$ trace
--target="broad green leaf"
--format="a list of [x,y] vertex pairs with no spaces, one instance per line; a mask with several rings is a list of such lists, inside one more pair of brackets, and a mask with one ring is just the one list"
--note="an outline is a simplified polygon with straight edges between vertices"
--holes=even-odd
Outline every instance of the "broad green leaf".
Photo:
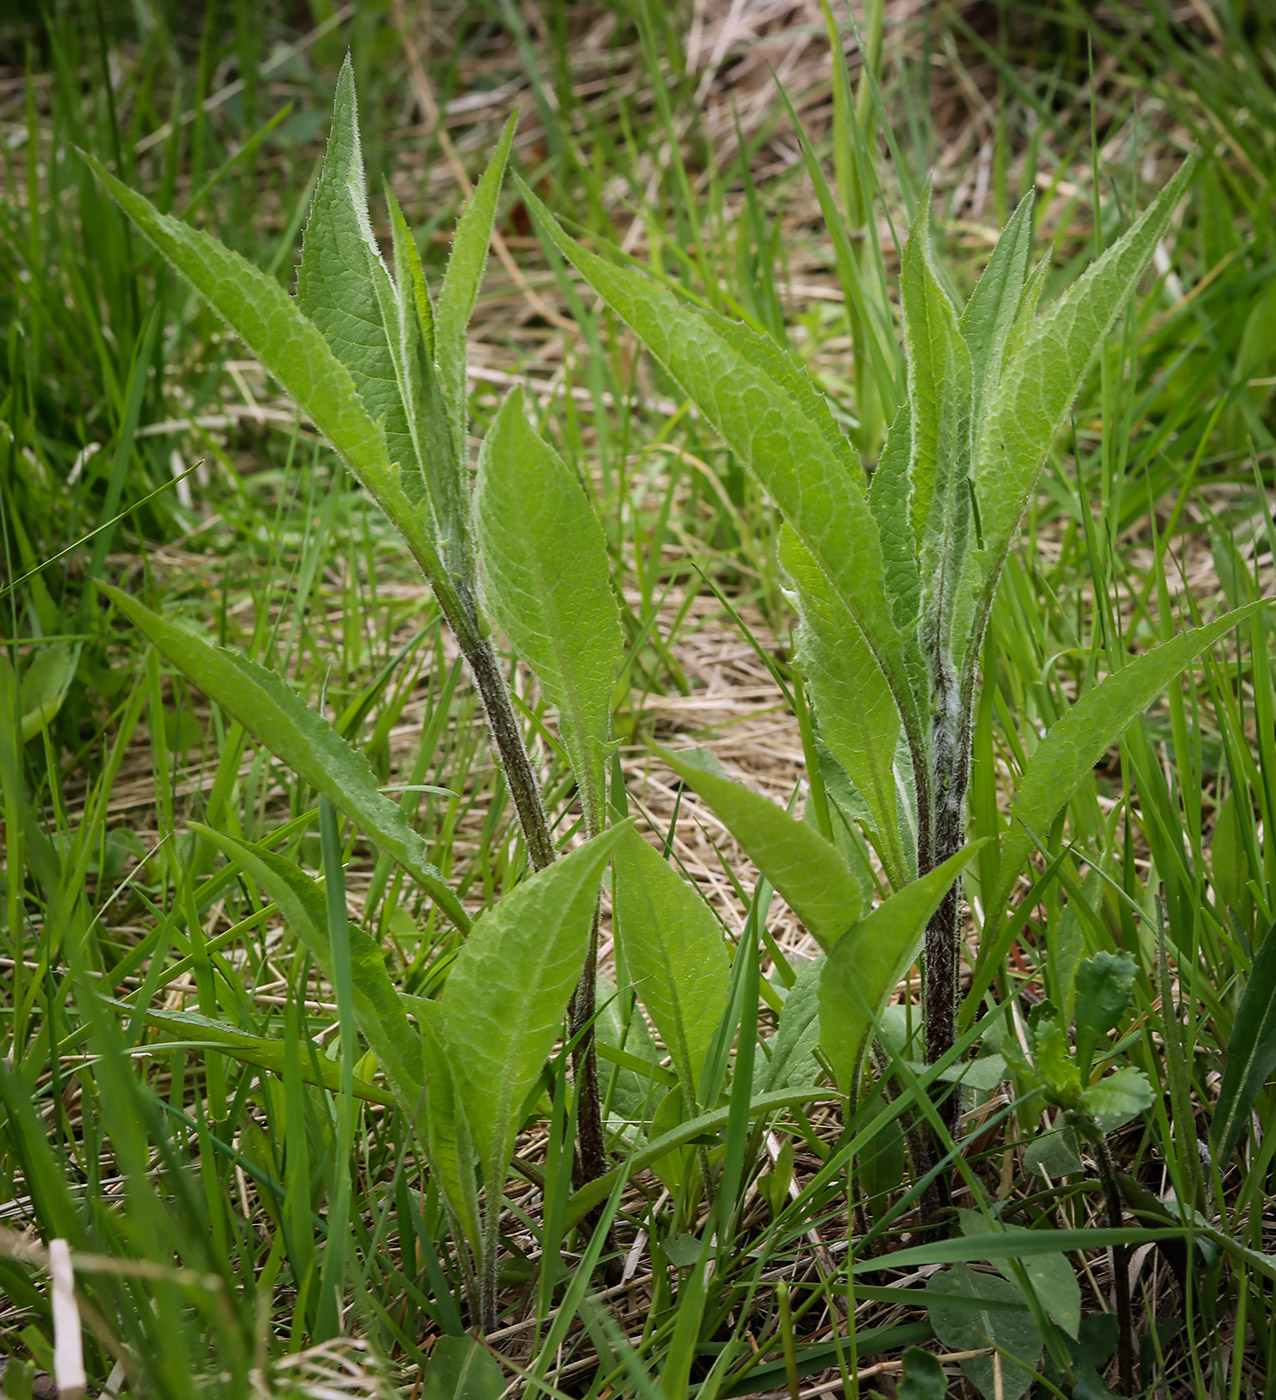
[[[933,1329],[945,1348],[954,1351],[978,1351],[994,1343],[1025,1364],[1019,1367],[993,1354],[964,1359],[960,1364],[966,1377],[985,1400],[1018,1400],[1029,1388],[1043,1346],[1026,1305],[1020,1312],[998,1308],[973,1311],[966,1307],[949,1308],[935,1300],[927,1309]],[[953,1294],[965,1299],[1011,1302],[1023,1300],[1019,1288],[1002,1278],[978,1272],[965,1265],[958,1265],[930,1279],[929,1290]]]
[[[148,1010],[142,1011],[142,1018],[149,1024],[186,1040],[211,1044],[236,1059],[282,1076],[284,1070],[285,1046],[282,1041],[246,1032],[228,1024],[193,1012]],[[335,1092],[340,1091],[340,1065],[320,1053],[314,1056],[301,1056],[301,1075],[305,1082],[319,1085]],[[356,1076],[353,1082],[355,1095],[365,1101],[394,1107],[393,1096],[381,1087]],[[131,1013],[137,1009],[123,1002],[111,1003]]]
[[1082,1077],[1088,1077],[1094,1054],[1106,1034],[1118,1025],[1127,1008],[1137,973],[1137,965],[1132,955],[1124,951],[1113,953],[1102,951],[1079,964],[1075,976],[1075,1023],[1076,1057]]
[[500,1364],[486,1347],[474,1337],[439,1336],[429,1351],[418,1400],[499,1400],[506,1388],[506,1380]]
[[617,845],[613,857],[613,892],[617,940],[637,993],[672,1058],[688,1103],[688,1116],[695,1116],[696,1094],[704,1061],[727,1005],[730,977],[730,964],[718,921],[698,893],[632,828]]
[[[452,1065],[485,1178],[498,1192],[513,1149],[523,1102],[542,1070],[560,1032],[563,1013],[583,968],[600,877],[617,839],[629,828],[627,823],[612,828],[527,878],[475,922],[451,969],[439,1002],[439,1037]],[[492,1200],[488,1210],[499,1210],[499,1201]]]
[[913,1345],[905,1350],[902,1357],[903,1368],[896,1390],[897,1400],[944,1400],[948,1389],[947,1378],[942,1365],[933,1354]]
[[443,573],[427,542],[419,538],[420,512],[409,504],[389,457],[384,434],[363,403],[349,370],[334,354],[320,330],[275,280],[211,237],[181,221],[162,214],[141,195],[126,187],[90,155],[81,154],[96,176],[149,242],[195,287],[311,419],[409,539],[414,553],[433,582]]
[[623,642],[603,531],[581,486],[569,468],[533,428],[524,413],[522,390],[516,388],[506,399],[482,446],[476,485],[475,516],[484,573],[484,590],[497,620],[540,681],[548,701],[558,709],[562,738],[578,782],[588,830],[598,832],[604,824],[606,759],[609,749],[612,692],[623,657]]
[[1033,227],[1034,192],[1030,191],[1019,203],[997,242],[992,255],[960,319],[960,328],[971,355],[977,397],[990,368],[995,375],[995,366],[1002,345],[1018,312],[1027,274]]
[[964,616],[970,609],[957,607],[957,596],[970,530],[969,478],[971,474],[973,375],[970,352],[959,330],[956,312],[935,275],[930,254],[929,194],[922,202],[903,254],[901,275],[910,413],[909,509],[920,570],[922,650],[931,659],[950,653],[953,615]]
[[860,885],[835,847],[810,826],[793,818],[778,805],[739,784],[706,769],[695,753],[674,754],[659,748],[660,755],[679,777],[688,783],[720,819],[773,886],[783,896],[826,951],[859,917],[861,898]]
[[466,335],[488,256],[497,203],[518,118],[516,111],[508,120],[491,159],[461,215],[453,237],[451,251],[440,290],[435,325],[435,357],[444,387],[444,395],[457,444],[466,442]]
[[[1081,1295],[1076,1276],[1065,1254],[1061,1252],[1030,1255],[1019,1262],[1039,1302],[1059,1326],[1073,1338],[1077,1338],[1081,1316]],[[992,1234],[1027,1235],[1033,1232],[1021,1226],[991,1221],[980,1211],[960,1208],[958,1214],[963,1234],[968,1237]],[[1018,1282],[1007,1260],[996,1264],[1002,1274],[1012,1285]]]
[[702,312],[706,321],[731,348],[785,391],[799,406],[842,462],[847,472],[859,479],[862,474],[862,465],[857,452],[834,418],[828,398],[817,386],[808,371],[794,362],[786,347],[742,322],[730,320],[715,311]]
[[787,994],[779,1015],[775,1036],[771,1044],[771,1056],[765,1088],[771,1090],[811,1083],[820,1072],[814,1051],[819,1042],[819,987],[826,959],[821,955],[802,966]]
[[1243,1129],[1255,1098],[1276,1066],[1276,927],[1275,923],[1268,930],[1258,948],[1237,1011],[1232,1033],[1227,1043],[1224,1071],[1211,1126],[1211,1135],[1221,1160],[1229,1157]]
[[59,711],[66,697],[78,666],[80,647],[65,643],[52,643],[39,651],[27,664],[22,674],[19,703],[21,740],[25,743],[47,728]]
[[987,908],[1001,911],[1037,837],[1044,839],[1054,820],[1081,783],[1129,724],[1203,651],[1272,599],[1262,599],[1234,610],[1205,626],[1185,631],[1131,661],[1086,692],[1069,711],[1053,725],[1026,765],[1010,813],[1010,827],[1003,837],[1001,886]]
[[432,1171],[454,1221],[478,1259],[482,1258],[483,1238],[475,1172],[479,1160],[468,1116],[466,1092],[451,1050],[445,1043],[441,1029],[443,1013],[439,1003],[415,999],[413,1009],[420,1031],[426,1086],[424,1113],[415,1121],[418,1134],[423,1137]]
[[794,635],[798,663],[808,683],[821,739],[845,772],[868,809],[869,822],[886,856],[890,880],[901,885],[909,865],[900,841],[895,756],[901,728],[899,713],[889,686],[860,629],[821,568],[787,523],[779,536],[779,562],[794,586],[799,623]]
[[338,77],[329,142],[304,233],[296,296],[297,307],[316,325],[338,359],[346,366],[371,419],[381,424],[387,455],[405,480],[419,479],[421,468],[406,416],[400,380],[392,348],[398,322],[397,303],[371,225],[367,204],[352,61],[348,53]]
[[840,1088],[855,1100],[865,1055],[890,996],[920,954],[927,923],[955,879],[983,843],[976,841],[924,876],[896,892],[855,925],[833,945],[820,982],[820,1044],[833,1069]]
[[1046,1175],[1057,1183],[1064,1177],[1082,1171],[1083,1164],[1075,1130],[1066,1125],[1052,1130],[1033,1138],[1024,1151],[1024,1167],[1035,1175]]
[[822,567],[858,622],[905,712],[910,732],[921,742],[922,723],[905,676],[904,645],[884,591],[882,549],[876,522],[869,510],[863,475],[847,471],[843,454],[833,447],[801,402],[719,334],[712,321],[679,302],[669,291],[628,270],[605,262],[569,238],[529,187],[520,181],[523,197],[557,247],[613,309],[633,329],[758,479]]
[[1082,1092],[1079,1102],[1080,1109],[1094,1119],[1103,1132],[1113,1131],[1131,1118],[1149,1109],[1154,1101],[1151,1086],[1144,1072],[1134,1067],[1126,1066],[1103,1078]]
[[1194,160],[1189,158],[1130,230],[1108,250],[1038,320],[1012,355],[1007,357],[997,383],[985,398],[976,453],[975,482],[984,548],[982,570],[986,589],[993,586],[1049,447],[1119,311],[1124,306],[1163,235],[1191,175]]
[[[352,923],[349,929],[353,1002],[358,1026],[375,1055],[402,1112],[411,1121],[421,1112],[424,1077],[420,1037],[409,1021],[398,992],[391,981],[380,948],[363,929]],[[269,899],[279,906],[286,923],[325,973],[331,979],[331,955],[325,897],[322,887],[295,864],[272,852],[194,822],[190,826],[252,877]]]
[[211,645],[193,632],[158,615],[119,590],[101,583],[97,585],[184,675],[299,776],[329,800],[420,883],[459,929],[469,929],[469,916],[438,870],[426,859],[423,839],[412,829],[398,804],[381,793],[368,759],[346,743],[326,719],[306,705],[277,674],[233,651]]

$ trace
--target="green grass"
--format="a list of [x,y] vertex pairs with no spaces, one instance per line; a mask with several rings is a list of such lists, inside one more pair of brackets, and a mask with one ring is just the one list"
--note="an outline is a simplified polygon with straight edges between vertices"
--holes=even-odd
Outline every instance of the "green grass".
[[[259,891],[188,827],[192,821],[271,847],[320,877],[343,863],[349,907],[409,993],[437,996],[461,940],[390,861],[316,810],[316,797],[94,599],[98,577],[272,666],[333,717],[402,799],[433,860],[475,912],[521,880],[527,860],[467,675],[397,535],[276,389],[98,192],[74,145],[288,282],[345,46],[357,65],[368,170],[386,172],[437,276],[461,196],[434,133],[423,126],[394,9],[370,6],[308,43],[332,9],[211,8],[84,4],[3,20],[3,196],[0,200],[0,533],[3,543],[0,1225],[0,1336],[8,1395],[52,1364],[53,1314],[43,1244],[70,1242],[90,1390],[161,1396],[307,1393],[345,1344],[350,1388],[440,1386],[471,1317],[447,1215],[400,1113],[343,1094],[336,1071],[374,1072],[342,1049],[341,1001]],[[870,329],[897,286],[898,247],[927,173],[936,169],[938,244],[964,295],[1021,192],[1041,191],[1035,248],[1056,244],[1046,301],[1126,225],[1194,143],[1203,153],[1179,222],[1056,445],[993,615],[982,663],[970,835],[992,835],[1039,736],[1087,685],[1157,639],[1272,591],[1274,25],[1264,6],[1203,6],[1212,23],[1152,5],[1127,7],[947,8],[927,24],[886,7],[879,86],[831,72],[824,18],[814,6],[765,49],[814,139],[813,158],[853,237],[832,247],[790,120],[750,39],[727,51],[706,101],[685,58],[692,35],[663,7],[469,5],[424,46],[426,72],[472,179],[517,100],[519,172],[582,237],[615,240],[698,298],[787,338],[871,459],[897,339]],[[1188,1228],[1188,1242],[1149,1250],[1133,1284],[1142,1394],[1264,1395],[1273,1366],[1272,1091],[1260,1091],[1232,1156],[1201,1156],[1257,954],[1276,915],[1276,761],[1269,622],[1257,620],[1138,721],[1069,804],[1009,925],[980,902],[997,877],[984,848],[966,881],[974,923],[1007,935],[973,970],[985,992],[962,1036],[986,1060],[1057,999],[1067,959],[1125,948],[1142,969],[1113,1049],[1157,1087],[1152,1108],[1112,1138],[1129,1229]],[[879,1091],[846,1120],[826,1092],[757,1120],[724,1111],[654,1174],[618,1175],[600,1223],[572,1218],[567,1093],[537,1106],[506,1184],[497,1365],[526,1394],[750,1396],[846,1378],[846,1393],[890,1392],[908,1346],[948,1353],[965,1314],[886,1288],[919,1266],[889,1255],[924,1240],[902,1126],[926,1102],[901,1012]],[[788,720],[792,621],[775,562],[776,514],[676,388],[547,251],[515,197],[498,224],[533,296],[493,259],[475,320],[475,431],[486,431],[510,377],[526,382],[543,431],[586,483],[603,524],[629,652],[614,702],[624,783],[611,796],[665,843],[710,900],[733,958],[731,1003],[716,1044],[760,1088],[777,1014],[813,946],[689,790],[674,794],[648,740],[717,744],[745,777],[786,801],[802,776],[803,728]],[[1035,1177],[1023,1157],[1042,1134],[1042,1104],[1009,1079],[975,1095],[957,1202],[1048,1233],[1108,1224],[1094,1170]],[[619,1164],[669,1079],[621,970],[603,1068]],[[268,1072],[142,1017],[180,1007],[284,1043],[283,1065]],[[536,685],[510,662],[522,717],[565,837],[572,779]],[[1087,1316],[1113,1309],[1109,1254],[1067,1237]],[[1065,1394],[1066,1334],[1045,1319],[1035,1394]],[[322,1286],[344,1254],[342,1307]],[[701,1189],[703,1159],[722,1177],[712,1201]],[[755,674],[747,700],[715,684]],[[559,1088],[570,1080],[563,1048],[548,1067]]]

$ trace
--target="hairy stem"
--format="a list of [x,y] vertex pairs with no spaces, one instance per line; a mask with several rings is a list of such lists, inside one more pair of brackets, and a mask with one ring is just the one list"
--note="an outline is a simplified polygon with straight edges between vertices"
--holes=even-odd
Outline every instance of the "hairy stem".
[[525,840],[533,870],[541,870],[553,862],[555,851],[537,781],[516,718],[504,676],[489,642],[482,638],[470,649],[466,648],[466,657],[474,677]]
[[[971,726],[953,677],[940,667],[936,680],[936,703],[932,734],[934,786],[932,800],[932,828],[927,864],[918,863],[922,875],[960,852],[965,840],[967,791],[969,776]],[[925,939],[923,997],[927,1063],[934,1063],[948,1053],[956,1043],[959,999],[961,882],[955,880],[928,924]],[[933,1091],[943,1123],[955,1141],[958,1134],[962,1102],[960,1088],[936,1082]]]
[[581,979],[574,994],[570,1014],[571,1033],[576,1042],[573,1057],[577,1098],[577,1151],[573,1175],[576,1189],[604,1174],[608,1168],[598,1080],[597,1057],[593,1025],[596,1007],[596,974],[601,912],[600,904],[596,903],[590,932],[589,949]]

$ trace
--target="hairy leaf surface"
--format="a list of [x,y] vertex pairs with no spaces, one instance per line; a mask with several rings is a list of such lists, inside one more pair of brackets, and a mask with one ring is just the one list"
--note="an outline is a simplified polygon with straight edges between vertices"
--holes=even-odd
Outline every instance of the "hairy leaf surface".
[[608,755],[612,692],[623,657],[623,642],[603,532],[578,480],[556,452],[537,434],[524,413],[522,389],[515,389],[506,399],[482,446],[474,504],[487,596],[497,620],[541,682],[548,700],[557,707],[563,741],[579,784],[589,831],[600,831],[604,821],[606,759]]
[[820,986],[820,1044],[834,1070],[839,1087],[854,1099],[857,1095],[864,1058],[890,996],[921,953],[927,922],[956,878],[983,842],[974,842],[922,878],[908,884],[879,905],[834,944],[824,968]]
[[698,764],[696,754],[674,754],[660,749],[661,756],[698,794],[725,825],[770,882],[788,902],[809,930],[826,950],[858,919],[861,901],[860,885],[836,848],[809,825],[794,819],[774,802]]
[[489,1183],[502,1183],[520,1124],[517,1117],[559,1034],[564,1011],[583,968],[599,881],[614,846],[629,824],[612,828],[524,880],[477,920],[451,969],[439,1002],[438,1033],[463,1097],[474,1145]]
[[901,883],[909,866],[900,841],[894,760],[902,724],[890,687],[857,625],[817,562],[787,524],[780,533],[779,562],[794,585],[799,624],[794,636],[799,666],[808,683],[822,741],[847,774],[869,810],[870,824],[885,849],[891,882]]
[[1052,441],[1116,317],[1130,295],[1168,226],[1195,163],[1189,158],[1129,231],[1100,257],[1035,323],[1013,356],[1008,357],[997,384],[987,398],[976,456],[975,481],[984,543],[983,574],[986,585],[994,582]]
[[417,999],[413,1006],[420,1032],[427,1089],[423,1128],[428,1159],[450,1211],[475,1254],[481,1260],[483,1239],[475,1173],[479,1158],[468,1118],[466,1096],[450,1048],[446,1045],[441,1028],[443,1012],[439,1003]]
[[183,222],[160,213],[148,201],[115,178],[91,156],[83,155],[95,175],[147,239],[204,297],[313,421],[392,516],[411,515],[394,473],[380,426],[373,420],[358,393],[350,372],[331,351],[321,332],[277,282],[218,241]]
[[730,964],[718,921],[700,896],[632,828],[615,848],[613,877],[617,937],[637,993],[673,1059],[688,1105],[688,1118],[696,1114],[696,1094],[704,1061],[726,1008],[730,981]]
[[370,417],[381,425],[389,458],[404,477],[419,477],[420,467],[403,405],[400,381],[392,348],[398,317],[395,297],[371,225],[367,203],[352,61],[348,53],[338,77],[329,141],[303,237],[303,250],[298,272],[296,301],[302,312],[317,326],[338,359],[347,367]]
[[607,263],[568,237],[528,186],[519,182],[526,201],[560,251],[638,335],[751,470],[824,569],[862,629],[889,680],[914,734],[921,736],[921,722],[904,674],[904,646],[884,591],[882,546],[861,475],[846,470],[844,454],[834,448],[800,401],[719,334],[711,320],[680,303],[669,291],[626,269]]
[[1033,224],[1034,192],[1030,191],[1019,203],[997,242],[992,255],[960,319],[960,329],[970,351],[977,393],[990,369],[994,372],[1001,347],[1017,314],[1027,275]]

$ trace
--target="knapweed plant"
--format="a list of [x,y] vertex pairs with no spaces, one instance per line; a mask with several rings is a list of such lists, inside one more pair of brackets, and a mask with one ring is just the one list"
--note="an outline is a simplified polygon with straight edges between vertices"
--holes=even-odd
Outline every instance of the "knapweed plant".
[[[468,456],[466,341],[514,132],[511,122],[458,224],[438,294],[432,297],[412,235],[389,190],[391,265],[386,266],[369,217],[350,63],[340,75],[329,147],[306,227],[295,295],[192,225],[163,214],[93,161],[95,173],[140,230],[219,313],[318,427],[392,521],[427,579],[473,675],[522,830],[531,874],[473,921],[397,803],[379,788],[368,761],[275,674],[176,625],[113,588],[104,591],[172,663],[319,793],[325,887],[265,847],[205,828],[206,838],[261,885],[337,991],[343,1030],[340,1066],[313,1070],[341,1094],[346,1147],[354,1097],[386,1100],[353,1043],[357,1025],[396,1105],[420,1141],[463,1254],[480,1324],[495,1326],[501,1196],[520,1129],[552,1083],[556,1121],[577,1124],[577,1192],[557,1224],[560,1234],[622,1188],[625,1174],[652,1165],[691,1208],[717,1192],[696,1268],[731,1235],[752,1119],[825,1092],[789,1079],[791,1064],[814,1066],[813,1027],[842,1092],[857,1102],[889,996],[920,954],[923,958],[925,1051],[941,1093],[937,1125],[959,1135],[960,875],[979,851],[984,940],[970,997],[976,1006],[1007,940],[1009,898],[1033,851],[1104,751],[1167,684],[1259,602],[1163,643],[1092,686],[1034,747],[999,838],[967,844],[967,797],[981,648],[1005,563],[1048,450],[1103,343],[1168,227],[1190,172],[1180,169],[1144,215],[1048,308],[1038,310],[1048,265],[1031,266],[1032,201],[1018,206],[967,306],[955,305],[932,260],[928,202],[923,200],[901,258],[902,325],[908,371],[898,410],[871,476],[812,380],[768,334],[689,305],[656,281],[580,247],[525,185],[521,194],[550,240],[642,340],[769,494],[784,519],[778,552],[798,618],[796,660],[815,718],[811,801],[801,821],[727,777],[703,754],[666,754],[669,765],[715,811],[820,944],[825,955],[785,1001],[769,1064],[755,1066],[760,979],[756,920],[731,961],[717,921],[696,891],[623,819],[624,791],[608,791],[612,693],[625,656],[603,533],[580,483],[529,421],[517,391],[502,406],[480,450],[473,487]],[[437,999],[408,995],[393,984],[375,940],[346,917],[337,812],[415,879],[466,938]],[[626,1169],[610,1169],[592,1045],[615,1007],[595,1004],[599,885],[609,861],[622,963],[670,1059],[662,1066],[645,1029],[611,1038],[610,1059],[627,1073],[631,1112],[614,1138],[630,1152]],[[494,620],[541,682],[574,775],[584,842],[560,856],[491,632]],[[199,1018],[147,1013],[272,1069],[279,1049]],[[863,830],[890,893],[873,907],[874,873],[847,858],[832,825],[835,810]],[[680,1317],[666,1393],[684,1393],[701,1315],[688,1307]],[[340,1199],[317,1286],[331,1315],[342,1276]],[[576,1069],[570,1111],[546,1068],[566,1018]]]
[[[459,1236],[469,1242],[476,1261],[479,1310],[487,1326],[495,1322],[496,1234],[501,1191],[527,1095],[537,1086],[570,995],[577,1074],[578,1181],[595,1179],[606,1167],[592,1040],[599,880],[616,833],[604,833],[610,702],[623,646],[602,531],[577,479],[528,422],[518,390],[506,400],[483,445],[472,502],[468,458],[467,328],[481,281],[514,126],[512,119],[459,221],[437,300],[429,293],[415,241],[391,192],[392,269],[374,239],[367,206],[352,67],[347,59],[339,80],[327,153],[306,226],[295,296],[211,237],[159,211],[92,160],[96,174],[145,236],[212,305],[317,425],[390,518],[425,575],[471,671],[514,803],[534,875],[475,924],[437,870],[397,804],[379,790],[368,762],[273,673],[178,628],[114,589],[105,591],[178,668],[402,866],[468,938],[438,1003],[399,998],[371,941],[324,914],[323,898],[284,862],[209,831],[208,836],[258,877],[341,991],[353,990],[352,1010],[403,1111],[418,1127]],[[493,649],[481,589],[490,609],[535,672],[558,717],[579,790],[587,842],[560,862],[504,674]],[[475,1165],[489,1186],[485,1214],[477,1203]]]
[[[812,380],[774,340],[744,324],[689,305],[640,273],[607,261],[574,242],[526,185],[521,192],[557,248],[646,345],[761,484],[783,516],[779,553],[797,615],[796,661],[810,695],[823,771],[810,776],[863,827],[895,896],[861,921],[861,889],[814,804],[815,830],[741,788],[679,759],[670,760],[728,827],[829,953],[821,993],[821,1040],[844,1090],[856,1097],[871,1034],[890,993],[922,952],[925,1058],[936,1065],[957,1045],[961,952],[959,870],[967,860],[967,800],[981,648],[1005,564],[1048,450],[1101,346],[1164,235],[1190,176],[1189,159],[1137,221],[1057,301],[1038,311],[1049,262],[1031,266],[1032,196],[1018,206],[965,308],[945,292],[932,258],[928,198],[923,198],[902,255],[901,290],[907,390],[871,477]],[[1029,855],[1107,748],[1172,679],[1246,614],[1240,610],[1145,653],[1089,690],[1046,734],[1025,767],[983,895],[985,930],[996,928]],[[942,1122],[957,1137],[961,1091],[940,1083]]]

